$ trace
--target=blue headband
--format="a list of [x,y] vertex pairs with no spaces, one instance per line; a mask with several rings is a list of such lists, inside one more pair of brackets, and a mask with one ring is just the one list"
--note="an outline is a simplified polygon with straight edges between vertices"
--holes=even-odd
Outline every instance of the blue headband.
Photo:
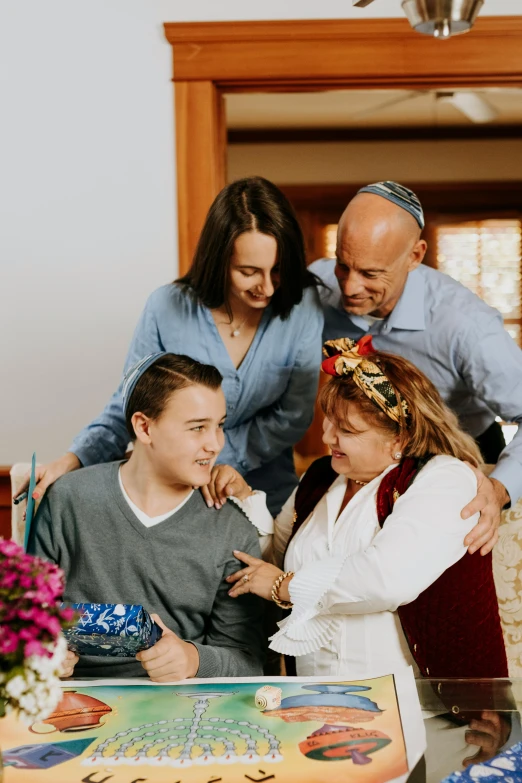
[[126,415],[128,404],[137,383],[147,369],[161,357],[167,355],[167,352],[158,352],[149,355],[141,359],[127,370],[124,376],[122,387],[123,408]]
[[384,181],[382,182],[374,183],[361,188],[358,193],[368,192],[382,197],[395,204],[410,213],[422,230],[425,225],[424,213],[420,201],[414,192],[407,188],[397,183],[390,181]]

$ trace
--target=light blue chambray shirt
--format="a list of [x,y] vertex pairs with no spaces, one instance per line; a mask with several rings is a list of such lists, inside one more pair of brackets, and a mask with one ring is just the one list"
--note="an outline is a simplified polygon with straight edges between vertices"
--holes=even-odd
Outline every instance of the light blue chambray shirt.
[[[387,318],[370,326],[364,318],[347,314],[342,306],[339,285],[334,273],[335,259],[319,259],[309,268],[332,289],[319,288],[325,315],[324,341],[347,336],[356,340],[370,332],[376,349],[401,355],[412,362],[430,378],[447,404],[458,416],[463,428],[475,437],[486,431],[497,415],[506,421],[520,424],[522,420],[522,352],[505,330],[500,314],[451,277],[423,264],[409,274],[405,288],[396,306]],[[522,495],[522,426],[503,452],[492,475],[506,487],[513,503]]]
[[[312,420],[320,367],[323,321],[323,313],[316,287],[305,288],[302,302],[294,307],[286,321],[272,316],[270,306],[265,310],[253,341],[240,367],[236,370],[216,327],[210,311],[187,290],[173,283],[159,288],[149,297],[134,334],[125,363],[124,372],[141,358],[159,351],[185,354],[198,361],[216,366],[223,377],[223,389],[226,399],[225,446],[217,462],[229,464],[241,472],[253,487],[267,491],[270,512],[277,513],[297,484],[293,461],[292,447],[305,433]],[[76,437],[70,449],[85,466],[119,459],[125,453],[129,440],[124,417],[120,384],[104,411]]]

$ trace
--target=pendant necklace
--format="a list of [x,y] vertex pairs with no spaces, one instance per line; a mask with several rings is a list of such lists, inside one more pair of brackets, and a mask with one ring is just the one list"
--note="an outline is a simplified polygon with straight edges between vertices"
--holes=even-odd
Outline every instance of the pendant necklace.
[[240,336],[240,331],[241,329],[245,324],[248,319],[248,315],[239,325],[232,329],[230,336],[234,338]]

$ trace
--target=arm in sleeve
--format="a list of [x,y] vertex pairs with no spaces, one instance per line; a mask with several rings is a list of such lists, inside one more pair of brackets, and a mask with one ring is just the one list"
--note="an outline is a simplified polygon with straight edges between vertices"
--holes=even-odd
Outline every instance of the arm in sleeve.
[[[230,587],[224,578],[240,569],[244,565],[234,558],[231,551],[230,558],[225,565],[220,586],[216,596],[209,621],[205,644],[194,643],[199,653],[200,662],[197,678],[216,677],[238,677],[262,675],[266,644],[263,631],[263,600],[252,594],[245,594],[236,599],[231,598],[228,594]],[[257,534],[253,527],[243,527],[243,535],[238,534],[237,543],[240,549],[256,557],[260,557],[260,551]]]
[[[83,466],[103,463],[123,457],[130,440],[125,421],[120,383],[118,390],[114,393],[103,412],[80,432],[74,440],[69,450],[77,456]],[[124,372],[141,358],[164,349],[161,342],[156,318],[155,305],[157,291],[149,298],[135,330],[125,362]]]
[[490,317],[481,330],[474,324],[459,347],[460,371],[468,387],[497,415],[508,422],[519,424],[517,433],[511,443],[507,445],[500,456],[499,461],[490,477],[497,479],[504,485],[513,504],[522,494],[522,404],[522,352],[505,330],[500,316]]
[[28,543],[28,553],[39,557],[55,564],[60,565],[59,558],[59,549],[54,530],[50,503],[49,498],[50,493],[46,493],[41,501],[36,515],[33,520]]
[[343,614],[362,614],[396,610],[399,605],[410,603],[445,571],[465,554],[464,538],[477,521],[478,515],[466,520],[461,520],[460,511],[475,495],[477,487],[475,476],[465,464],[454,461],[427,466],[404,495],[396,502],[392,513],[366,549],[347,556],[340,555],[305,564],[296,574],[289,584],[290,597],[294,606],[290,617],[281,624],[281,629],[274,638],[273,649],[300,654],[318,649],[334,632],[336,618]]
[[314,289],[313,300],[310,295],[310,305],[306,311],[307,318],[302,331],[296,335],[299,348],[286,389],[278,400],[270,406],[257,412],[250,420],[225,431],[226,439],[226,446],[220,457],[220,462],[231,464],[244,474],[272,460],[287,448],[295,445],[305,433],[312,422],[320,369],[323,322],[323,315],[319,305],[317,293]]
[[257,490],[243,501],[236,498],[231,498],[243,511],[258,532],[260,545],[264,560],[272,563],[282,568],[287,544],[291,534],[294,521],[294,512],[296,489],[286,501],[275,521],[271,516],[266,504],[266,493]]

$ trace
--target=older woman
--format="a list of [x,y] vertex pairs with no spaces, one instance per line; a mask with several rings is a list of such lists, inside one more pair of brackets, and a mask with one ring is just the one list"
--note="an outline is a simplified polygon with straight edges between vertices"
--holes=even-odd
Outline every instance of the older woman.
[[[296,658],[297,675],[347,675],[361,677],[389,672],[413,664],[422,675],[436,677],[507,677],[507,665],[492,574],[491,556],[469,555],[462,541],[477,519],[462,520],[460,510],[476,494],[476,477],[466,462],[477,467],[481,457],[473,440],[460,430],[457,419],[444,404],[432,383],[406,359],[374,351],[369,337],[358,343],[345,339],[326,342],[323,369],[333,376],[322,392],[321,402],[325,417],[323,438],[333,454],[313,463],[275,521],[270,551],[273,564],[239,553],[235,553],[247,566],[228,578],[232,598],[249,591],[292,610],[271,640],[272,649]],[[239,476],[230,472],[222,477],[260,531],[270,533],[270,519],[260,493],[252,493]]]

